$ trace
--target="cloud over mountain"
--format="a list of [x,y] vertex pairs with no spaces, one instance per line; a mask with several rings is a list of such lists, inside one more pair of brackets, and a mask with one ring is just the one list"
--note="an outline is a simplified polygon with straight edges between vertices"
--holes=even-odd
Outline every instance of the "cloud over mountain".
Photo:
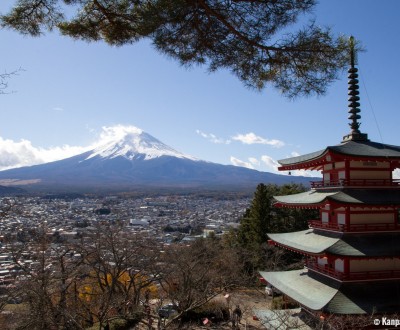
[[[275,183],[279,184],[293,182],[309,182],[303,178],[296,178],[254,170],[252,164],[258,163],[255,158],[251,158],[248,162],[244,162],[234,157],[230,159],[236,166],[218,164],[200,160],[175,150],[149,134],[135,127],[116,126],[114,127],[104,127],[97,143],[93,145],[92,149],[71,157],[56,161],[34,166],[12,169],[0,172],[0,181],[5,182],[11,182],[15,185],[28,184],[34,189],[51,190],[76,189],[125,189],[135,189],[139,187],[166,188],[196,188],[205,187],[215,189],[226,188],[253,188],[260,182]],[[22,147],[31,145],[25,142]]]
[[121,139],[130,134],[134,134],[142,132],[142,130],[134,126],[114,125],[116,126],[103,126],[100,132],[94,142],[88,146],[73,146],[66,144],[62,146],[57,146],[45,148],[33,146],[31,141],[24,139],[17,141],[0,137],[0,171],[19,167],[36,165],[55,161],[71,157]]
[[33,146],[31,142],[24,139],[17,141],[0,137],[0,170],[4,170],[12,168],[35,165],[54,161],[76,155],[90,149],[91,148],[85,147],[64,145],[60,147],[42,148]]

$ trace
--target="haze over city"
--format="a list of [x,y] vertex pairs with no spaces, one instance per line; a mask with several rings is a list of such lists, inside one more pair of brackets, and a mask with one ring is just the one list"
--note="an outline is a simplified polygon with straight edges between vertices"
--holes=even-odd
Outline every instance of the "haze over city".
[[[247,167],[263,171],[276,172],[276,160],[321,149],[328,145],[340,143],[342,136],[349,132],[347,113],[347,74],[343,72],[340,80],[330,86],[326,96],[288,100],[269,86],[260,92],[246,88],[236,77],[224,70],[209,74],[205,67],[186,68],[155,51],[148,41],[121,47],[112,47],[102,43],[85,43],[50,33],[39,38],[25,37],[3,28],[0,32],[2,43],[2,72],[11,72],[20,68],[18,75],[9,79],[6,94],[0,97],[3,119],[0,125],[0,169],[5,169],[47,162],[78,154],[120,134],[139,127],[178,151],[206,161]],[[329,26],[338,34],[353,35],[360,41],[366,50],[358,55],[358,65],[360,72],[361,104],[361,131],[369,134],[371,140],[395,145],[399,137],[397,125],[399,102],[396,85],[400,69],[396,39],[400,31],[400,24],[397,18],[400,2],[393,0],[378,1],[368,0],[337,1],[322,1],[316,7],[313,17],[317,24]],[[7,0],[0,3],[0,12],[5,13],[14,1]]]

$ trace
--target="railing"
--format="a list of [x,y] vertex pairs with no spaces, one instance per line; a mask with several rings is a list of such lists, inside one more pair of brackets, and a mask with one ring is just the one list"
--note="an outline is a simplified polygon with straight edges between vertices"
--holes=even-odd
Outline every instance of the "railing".
[[342,280],[345,274],[342,272],[337,271],[332,268],[330,268],[327,266],[323,266],[318,264],[316,261],[312,260],[306,260],[306,267],[309,269],[337,279]]
[[381,223],[361,224],[357,224],[347,225],[327,222],[323,222],[319,220],[312,220],[308,222],[310,227],[313,228],[332,230],[343,232],[363,232],[386,231],[395,231],[400,230],[400,226],[394,223]]
[[337,279],[343,281],[373,280],[386,279],[391,279],[400,278],[400,270],[393,270],[375,271],[353,272],[346,274],[328,267],[329,266],[323,266],[312,260],[306,260],[306,267],[311,270],[320,273]]
[[327,222],[323,222],[319,220],[312,220],[308,221],[309,227],[318,229],[331,230],[341,232],[369,232],[392,231],[400,231],[400,226],[395,223],[381,223],[359,224],[355,224],[347,225]]
[[366,187],[364,186],[381,187],[396,186],[400,185],[400,179],[339,179],[341,180],[318,181],[310,181],[311,188],[319,188],[340,187],[345,186]]
[[312,228],[322,229],[338,231],[343,232],[344,230],[344,225],[342,225],[335,223],[323,222],[319,220],[310,220],[309,222],[308,220],[309,227]]

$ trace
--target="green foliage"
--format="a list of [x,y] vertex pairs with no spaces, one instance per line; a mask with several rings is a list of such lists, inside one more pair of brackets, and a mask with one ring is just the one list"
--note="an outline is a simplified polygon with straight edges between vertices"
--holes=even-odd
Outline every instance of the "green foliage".
[[284,253],[274,247],[267,244],[268,238],[268,233],[287,232],[308,229],[308,220],[312,220],[316,215],[316,210],[301,210],[286,208],[278,208],[273,206],[274,200],[273,196],[299,193],[306,190],[304,186],[296,184],[292,184],[280,186],[269,184],[259,184],[256,189],[250,208],[247,209],[240,222],[238,229],[232,231],[225,236],[225,243],[230,246],[236,246],[240,254],[245,271],[249,274],[255,274],[258,269],[279,269],[286,268],[290,265],[299,261],[299,255],[290,253]]
[[251,206],[242,219],[240,225],[238,232],[238,238],[240,245],[249,246],[259,245],[267,241],[267,234],[271,228],[272,198],[277,189],[277,185],[270,185],[258,184]]
[[299,210],[284,208],[277,208],[273,206],[274,200],[273,195],[285,195],[299,193],[305,191],[305,186],[294,184],[279,186],[271,184],[259,184],[255,192],[250,208],[245,213],[240,223],[237,233],[237,240],[238,244],[244,247],[256,247],[268,241],[268,233],[293,231],[307,228],[307,221],[312,214],[309,210]]
[[315,0],[250,1],[246,0],[228,1],[212,0],[111,0],[107,1],[91,0],[16,0],[13,8],[8,14],[1,17],[1,26],[15,29],[21,33],[36,36],[42,34],[44,30],[59,29],[64,35],[88,41],[97,41],[102,40],[112,45],[122,45],[132,43],[144,38],[150,38],[157,50],[177,60],[183,65],[207,65],[210,71],[226,68],[239,78],[246,86],[261,89],[268,83],[289,97],[324,93],[329,83],[336,79],[338,71],[348,63],[348,46],[345,38],[335,36],[329,29],[314,25],[312,21],[306,26],[297,30],[290,29],[304,14],[311,13],[315,5]]

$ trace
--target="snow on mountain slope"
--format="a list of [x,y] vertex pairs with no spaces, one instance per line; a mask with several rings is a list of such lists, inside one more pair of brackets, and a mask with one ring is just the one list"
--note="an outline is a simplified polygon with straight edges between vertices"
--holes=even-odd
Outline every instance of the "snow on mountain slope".
[[17,168],[0,172],[0,182],[11,182],[15,185],[21,185],[32,190],[51,191],[73,191],[77,189],[81,191],[97,191],[101,190],[128,191],[141,188],[150,189],[170,188],[189,189],[198,189],[202,188],[213,189],[254,189],[259,182],[282,184],[293,182],[306,184],[313,178],[306,178],[273,174],[230,165],[224,165],[203,161],[179,152],[170,147],[143,131],[134,127],[121,127],[110,128],[102,138],[100,143],[89,151],[64,159],[34,166]]
[[196,158],[179,152],[163,143],[149,134],[136,127],[130,126],[129,129],[123,131],[116,136],[112,136],[109,141],[95,148],[86,159],[87,160],[99,156],[102,158],[112,159],[121,156],[129,160],[139,159],[148,160],[164,156],[169,156],[193,160],[197,160]]

